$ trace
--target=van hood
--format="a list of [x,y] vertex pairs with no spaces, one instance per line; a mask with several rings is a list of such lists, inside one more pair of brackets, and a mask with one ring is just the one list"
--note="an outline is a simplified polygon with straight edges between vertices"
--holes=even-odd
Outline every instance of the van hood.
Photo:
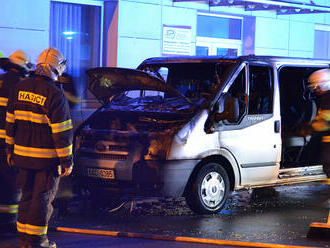
[[169,85],[159,78],[147,73],[140,70],[122,68],[110,67],[100,67],[96,68],[93,68],[86,71],[87,75],[87,81],[88,87],[95,97],[104,105],[110,102],[111,97],[115,95],[126,91],[133,90],[147,90],[160,91],[172,94],[179,97],[184,98],[189,104],[194,105],[191,101],[178,91]]

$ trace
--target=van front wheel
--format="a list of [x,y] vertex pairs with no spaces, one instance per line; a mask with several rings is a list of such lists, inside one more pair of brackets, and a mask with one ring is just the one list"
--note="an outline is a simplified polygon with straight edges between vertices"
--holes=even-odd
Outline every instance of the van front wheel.
[[230,189],[229,179],[226,170],[222,166],[217,163],[208,163],[203,165],[200,169],[196,174],[192,181],[190,188],[187,193],[186,198],[187,203],[192,210],[197,213],[202,214],[213,214],[219,212],[223,207],[228,197]]

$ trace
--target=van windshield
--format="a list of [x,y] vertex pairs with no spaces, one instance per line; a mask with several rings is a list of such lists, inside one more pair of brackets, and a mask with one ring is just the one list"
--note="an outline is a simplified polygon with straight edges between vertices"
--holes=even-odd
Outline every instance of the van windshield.
[[223,75],[228,75],[228,70],[231,70],[234,64],[230,63],[183,63],[147,64],[144,66],[143,70],[149,73],[162,79],[165,83],[171,86],[177,90],[183,95],[188,98],[192,100],[197,100],[201,98],[212,98],[223,84],[225,79]]

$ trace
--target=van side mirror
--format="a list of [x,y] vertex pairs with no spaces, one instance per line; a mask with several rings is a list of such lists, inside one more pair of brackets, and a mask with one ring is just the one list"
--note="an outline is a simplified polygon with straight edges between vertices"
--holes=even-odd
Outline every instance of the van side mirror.
[[239,100],[236,98],[229,95],[225,95],[225,98],[223,104],[223,111],[220,113],[215,113],[215,121],[218,122],[222,121],[226,121],[229,123],[234,123],[238,122],[239,118]]
[[[227,93],[227,94],[223,95],[222,98],[222,102],[221,99],[219,104],[219,102],[215,104],[207,119],[204,127],[204,131],[207,133],[212,133],[212,132],[214,128],[214,124],[219,122],[222,121],[229,123],[234,123],[238,122],[239,118],[239,100],[236,98]],[[222,110],[222,112],[218,112]]]

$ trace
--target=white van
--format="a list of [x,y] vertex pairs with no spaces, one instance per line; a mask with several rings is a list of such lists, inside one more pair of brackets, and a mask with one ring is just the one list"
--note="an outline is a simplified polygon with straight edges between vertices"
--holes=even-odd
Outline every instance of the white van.
[[94,68],[87,71],[89,88],[103,105],[77,129],[75,143],[75,164],[79,181],[92,192],[109,192],[109,196],[124,196],[137,195],[185,197],[190,208],[198,213],[215,213],[221,210],[230,192],[235,190],[256,188],[322,180],[326,178],[319,160],[319,137],[315,134],[304,132],[317,113],[317,100],[306,86],[309,75],[316,70],[329,67],[330,61],[309,59],[259,56],[227,57],[190,57],[163,57],[146,59],[136,70],[117,68]]

